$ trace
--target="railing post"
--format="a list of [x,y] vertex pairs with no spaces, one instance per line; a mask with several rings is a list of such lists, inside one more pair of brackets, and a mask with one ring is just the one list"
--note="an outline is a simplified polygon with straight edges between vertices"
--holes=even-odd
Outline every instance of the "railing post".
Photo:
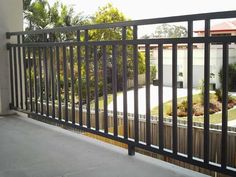
[[130,144],[128,144],[128,155],[133,156],[135,155],[135,146]]

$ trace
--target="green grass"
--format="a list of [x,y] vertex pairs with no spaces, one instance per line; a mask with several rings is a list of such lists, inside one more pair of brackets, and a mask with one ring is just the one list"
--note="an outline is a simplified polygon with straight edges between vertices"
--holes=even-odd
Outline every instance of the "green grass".
[[[222,113],[220,111],[219,113],[211,114],[210,115],[210,123],[215,124],[223,122],[221,121],[222,117]],[[164,103],[163,108],[164,117],[169,117],[171,118],[171,116],[169,116],[169,114],[172,110],[172,101],[169,101]],[[236,108],[233,108],[228,110],[228,121],[236,119]],[[193,120],[194,122],[198,122],[203,123],[204,121],[204,116],[193,116]],[[199,94],[195,94],[197,95],[193,95],[193,103],[199,103],[201,100],[201,95]],[[151,115],[156,116],[158,116],[158,107],[159,106],[155,107],[151,110]],[[179,103],[183,101],[183,100],[187,100],[187,97],[182,97],[177,99],[177,103]],[[212,100],[216,99],[216,98],[215,94],[210,94],[210,100]],[[178,119],[183,120],[187,120],[187,117],[178,117]]]
[[[219,113],[211,114],[210,117],[210,123],[215,124],[221,123],[222,121],[222,114],[220,111]],[[236,118],[236,108],[231,108],[233,109],[228,110],[228,121],[235,120]],[[194,122],[199,122],[203,123],[204,121],[204,117],[202,116],[194,116],[193,119]],[[188,119],[186,117],[182,117],[186,120]]]
[[[104,97],[102,96],[100,97],[99,98],[99,109],[103,109],[104,107]],[[113,98],[113,94],[108,94],[107,97],[107,104],[108,106],[111,102],[112,104]],[[95,108],[95,100],[92,100],[90,103],[90,108],[93,109]],[[117,95],[117,97],[122,94],[122,92],[118,92]]]

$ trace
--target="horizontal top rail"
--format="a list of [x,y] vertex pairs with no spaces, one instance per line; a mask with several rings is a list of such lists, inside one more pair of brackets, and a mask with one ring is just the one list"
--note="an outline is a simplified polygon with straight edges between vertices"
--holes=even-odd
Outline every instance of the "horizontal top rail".
[[[11,47],[42,47],[57,46],[61,46],[80,45],[85,45],[87,44],[96,46],[97,45],[120,45],[127,44],[125,45],[144,44],[172,44],[179,43],[177,44],[190,42],[193,43],[202,43],[206,42],[206,38],[204,37],[192,37],[191,39],[187,38],[179,38],[151,39],[147,39],[127,40],[119,40],[99,41],[86,41],[82,42],[74,41],[54,42],[42,42],[34,43],[36,42],[31,43],[27,43],[15,44],[8,43],[8,46]],[[236,42],[236,36],[219,36],[215,37],[208,37],[208,38],[207,42],[211,43],[218,42],[224,43],[225,42],[230,43],[232,42]]]
[[175,16],[169,17],[165,17],[149,19],[137,20],[121,22],[101,24],[85,25],[81,26],[77,26],[61,27],[49,29],[43,29],[31,31],[8,32],[6,33],[8,39],[12,36],[16,35],[33,34],[53,33],[54,32],[69,32],[79,30],[103,29],[108,28],[123,27],[128,26],[147,25],[163,23],[170,23],[190,21],[201,20],[213,19],[232,18],[236,18],[236,11],[226,11],[222,12],[218,12],[206,13],[187,15]]

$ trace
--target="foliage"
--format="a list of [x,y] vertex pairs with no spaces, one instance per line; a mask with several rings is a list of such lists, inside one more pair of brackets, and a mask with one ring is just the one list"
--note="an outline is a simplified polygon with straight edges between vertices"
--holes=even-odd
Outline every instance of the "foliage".
[[151,72],[151,80],[154,80],[156,77],[157,70],[156,66],[151,66],[150,70]]
[[30,30],[37,29],[42,29],[47,27],[50,23],[50,9],[49,4],[47,0],[37,0],[31,3],[24,7],[27,8],[24,12],[25,16],[24,17],[28,22],[28,26],[26,29]]
[[183,100],[178,104],[178,108],[181,112],[182,111],[186,112],[188,108],[188,101],[187,100]]
[[84,19],[80,13],[74,16],[74,12],[73,8],[61,3],[59,3],[59,1],[55,2],[52,6],[50,6],[47,0],[37,0],[33,1],[29,0],[25,0],[23,1],[24,7],[24,18],[26,21],[28,25],[27,24],[26,30],[32,30],[49,28],[65,26],[70,26],[74,25],[83,24],[87,21]]
[[[228,67],[228,87],[229,91],[236,91],[236,63],[232,64],[229,64]],[[223,85],[223,69],[221,69],[219,73],[221,85]]]
[[[24,0],[25,7],[24,16],[25,19],[28,23],[27,30],[32,30],[65,26],[69,26],[81,24],[113,23],[128,20],[124,14],[110,4],[99,8],[97,12],[89,19],[84,17],[80,14],[75,15],[72,7],[69,7],[64,4],[57,2],[50,6],[47,0],[36,0],[34,1]],[[122,40],[122,28],[111,28],[109,29],[99,29],[89,30],[89,41]],[[94,97],[95,80],[94,77],[94,60],[93,47],[89,45],[88,49],[89,69],[90,95],[92,100]],[[112,46],[106,45],[107,67],[107,92],[111,94],[112,88],[112,73],[113,69],[112,64]],[[103,95],[103,61],[102,63],[103,55],[102,46],[97,46],[98,66],[98,89],[99,95]],[[117,44],[117,79],[118,91],[122,89],[123,79],[122,46]],[[126,46],[127,56],[127,78],[134,78],[134,67],[133,46]],[[85,47],[81,45],[81,57],[82,61],[81,65],[82,91],[83,99],[85,99],[86,93],[86,76]],[[68,32],[64,33],[59,33],[49,34],[52,35],[46,40],[55,41],[76,40],[76,33]],[[140,74],[145,73],[145,59],[144,54],[138,52],[138,73]],[[77,51],[75,47],[73,50],[74,58],[74,72],[77,77],[78,74]],[[28,35],[25,40],[32,41],[38,41],[42,40],[42,36],[32,35]],[[133,35],[132,28],[127,26],[126,33],[126,39],[132,39]],[[59,49],[59,57],[60,65],[63,66],[63,51],[61,47]],[[78,78],[75,78],[75,88],[78,89]],[[84,41],[84,31],[81,31],[81,41]],[[66,49],[66,58],[70,58],[68,49]],[[70,73],[68,70],[68,82],[70,83]],[[68,68],[70,71],[69,64],[70,66],[69,60],[67,60]],[[49,54],[51,53],[47,50],[48,59],[50,58]],[[63,75],[63,67],[61,67],[61,75]],[[63,89],[64,84],[62,80],[61,86]]]
[[[91,24],[112,23],[116,22],[127,21],[128,20],[123,13],[109,3],[105,6],[104,7],[100,7],[93,17],[91,17]],[[120,28],[112,28],[108,29],[99,29],[89,30],[89,40],[96,41],[119,40],[123,39],[122,38],[122,29]],[[122,57],[122,46],[118,45],[120,46],[117,46],[117,80],[118,90],[122,89],[123,76]],[[134,70],[133,47],[131,46],[127,46],[127,77],[129,78],[133,78]],[[145,59],[144,54],[138,52],[138,73],[142,75],[145,71]],[[108,62],[109,64],[110,62],[111,66],[107,68],[108,72],[112,73],[113,68],[111,63],[112,63],[112,46],[107,46],[106,49],[106,54],[108,58]],[[100,69],[102,69],[101,64],[102,66],[102,59],[103,55],[101,47],[98,47],[98,61],[100,61],[99,66],[100,64]],[[129,27],[127,27],[126,32],[126,39],[132,39],[132,29]],[[108,87],[108,92],[111,91],[111,81],[111,74],[109,79],[108,77]]]
[[[93,17],[91,17],[91,24],[96,24],[111,23],[125,21],[127,20],[125,16],[125,15],[112,5],[113,4],[108,3],[107,5],[103,7],[99,7],[98,11],[97,11]],[[105,40],[118,40],[122,39],[122,29],[120,28],[112,28],[108,29],[101,29],[91,30],[89,34],[91,40],[96,40],[100,41]],[[127,28],[127,39],[131,39],[132,37],[132,32],[131,28]]]
[[205,88],[204,90],[205,83],[204,80],[201,80],[200,87],[199,86],[200,92],[200,96],[199,94],[200,98],[200,104],[202,104],[203,106],[204,102],[204,92]]
[[217,97],[217,100],[221,102],[222,100],[222,90],[221,89],[217,89],[216,88],[215,93]]
[[[171,101],[165,102],[163,105],[164,110],[163,112],[165,117],[170,117],[172,114],[172,99]],[[215,124],[221,123],[222,119],[222,113],[220,112],[214,114],[210,114],[210,123]],[[232,108],[234,109],[228,109],[228,121],[234,120],[236,119],[235,114],[236,116],[236,108]],[[204,121],[204,115],[198,116],[193,115],[193,122],[199,122],[203,123]],[[153,107],[151,111],[151,115],[156,116],[158,116],[158,107]],[[217,96],[213,93],[211,93],[210,96],[210,101],[211,103],[217,100]],[[196,103],[197,103],[197,100],[199,100],[199,94],[195,94],[197,95],[193,95],[193,102]],[[187,97],[182,97],[177,99],[177,102],[180,103],[184,100],[186,101],[187,99]],[[178,119],[181,120],[187,120],[187,113],[184,117],[180,117],[178,114]],[[229,103],[231,99],[236,100],[236,97],[232,96],[230,96],[229,101]]]
[[174,38],[187,37],[187,30],[186,28],[182,26],[166,24],[161,24],[163,25],[158,26],[155,31],[154,36],[154,37],[165,38]]
[[173,104],[169,103],[164,106],[164,110],[167,115],[172,115],[172,108],[173,110],[172,105]]

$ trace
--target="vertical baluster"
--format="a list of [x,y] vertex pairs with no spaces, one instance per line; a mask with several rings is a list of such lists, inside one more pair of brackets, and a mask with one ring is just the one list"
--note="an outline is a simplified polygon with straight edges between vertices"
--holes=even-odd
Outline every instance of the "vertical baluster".
[[[23,47],[23,63],[24,79],[24,97],[25,95],[24,100],[25,109],[28,110],[28,102],[27,104],[28,100],[28,89],[27,76],[27,72],[26,61],[27,63],[26,56],[26,49],[27,48]],[[22,36],[22,43],[26,42],[25,41],[25,38],[23,34]]]
[[192,108],[192,97],[193,79],[193,45],[191,41],[193,30],[193,21],[188,21],[188,40],[189,38],[187,54],[188,56],[188,65],[187,69],[188,77],[188,84],[187,82],[188,88],[188,120],[187,124],[188,128],[187,133],[187,154],[189,159],[192,159],[192,116],[193,118],[192,113],[193,113]]
[[[204,54],[204,162],[207,163],[209,162],[209,87],[210,81],[209,83],[210,67],[210,43],[206,42],[205,41]],[[210,34],[210,20],[205,20],[205,38],[208,38]]]
[[159,135],[159,149],[162,150],[163,150],[163,136],[164,132],[163,125],[163,44],[159,44],[158,47],[158,79],[159,83],[158,92],[159,100],[158,98],[159,104]]
[[[50,72],[51,76],[51,94],[52,110],[52,118],[55,118],[55,95],[54,90],[55,92],[54,86],[55,82],[54,84],[54,60],[53,62],[54,58],[54,52],[53,47],[50,47],[50,70],[51,74]],[[51,38],[51,35],[50,36]]]
[[148,44],[146,44],[145,49],[145,57],[146,71],[146,75],[145,73],[146,79],[146,143],[149,147],[151,143],[151,135],[150,122],[151,124],[150,119],[150,45]]
[[9,58],[10,72],[10,80],[11,94],[11,108],[15,107],[14,100],[14,91],[13,76],[13,64],[12,51],[12,47],[10,47],[9,50]]
[[32,99],[32,82],[31,67],[31,48],[28,47],[28,66],[29,80],[29,90],[30,104],[30,112],[34,111],[33,110]]
[[[127,109],[127,51],[126,46],[124,43],[122,46],[122,60],[123,66],[122,64],[123,74],[123,111],[124,127],[124,138],[127,139],[128,137],[128,126]],[[125,41],[126,39],[126,27],[123,27],[122,30],[122,40]]]
[[[18,50],[18,60],[19,74],[20,91],[20,108],[23,109],[23,99],[22,84],[22,65],[21,52],[21,48],[19,45]],[[20,44],[21,40],[20,39],[20,35],[17,35],[17,44]]]
[[75,124],[75,101],[74,86],[74,59],[73,50],[73,46],[70,46],[70,63],[71,79],[71,104],[72,120],[72,124]]
[[[135,138],[135,142],[138,143],[139,141],[139,118],[138,101],[139,101],[138,98],[138,51],[137,44],[134,44],[133,47],[133,56],[134,72],[134,126]],[[137,40],[137,26],[133,26],[133,40]]]
[[56,53],[57,69],[57,84],[58,100],[58,117],[60,121],[61,119],[61,111],[62,113],[61,108],[61,89],[60,74],[60,57],[59,50],[59,46],[57,46],[56,49]]
[[[89,71],[90,73],[90,69],[89,62],[90,64],[89,53],[89,48],[87,43],[85,45],[85,54],[86,70],[86,106],[87,112],[86,117],[87,123],[87,127],[90,128],[90,84],[89,79],[90,81],[90,76]],[[88,30],[85,30],[85,42],[89,42],[88,41]]]
[[18,64],[17,59],[16,48],[14,45],[13,50],[13,54],[14,68],[14,72],[15,86],[15,95],[16,101],[15,99],[16,103],[16,107],[18,108],[18,71],[17,66]]
[[222,93],[222,128],[221,147],[221,166],[224,170],[226,168],[227,162],[227,141],[228,135],[227,137],[228,121],[228,80],[229,82],[228,73],[229,69],[228,65],[229,61],[229,48],[228,43],[223,43],[223,74]]
[[94,46],[94,69],[95,85],[95,111],[96,127],[97,132],[99,129],[99,105],[98,90],[98,63],[97,50],[97,46]]
[[40,84],[39,82],[40,86],[40,112],[42,116],[44,111],[43,98],[43,84],[42,69],[42,62],[41,64],[42,60],[41,49],[40,47],[38,51],[39,57],[39,80]]
[[37,82],[37,78],[36,63],[36,49],[34,46],[33,51],[33,65],[34,79],[34,97],[35,113],[38,113],[38,97]]
[[[83,112],[82,108],[83,110],[82,97],[82,84],[81,63],[82,58],[81,57],[81,51],[80,44],[79,44],[77,46],[77,52],[78,68],[78,82],[79,88],[78,86],[79,98],[79,123],[81,127],[83,123],[83,122],[82,115],[83,117]],[[77,40],[78,44],[80,41],[80,32],[78,29],[77,34]]]
[[108,120],[107,105],[107,60],[106,62],[107,58],[106,51],[106,46],[102,46],[103,54],[103,90],[104,106],[104,132],[107,133],[108,133]]
[[[48,48],[44,47],[44,74],[45,72],[44,80],[45,84],[46,98],[46,115],[48,118],[49,114],[49,94],[48,79],[48,64],[47,57],[48,59],[47,54],[47,49]],[[47,42],[47,35],[45,32],[44,37],[44,42]]]
[[64,107],[65,113],[64,117],[65,116],[64,118],[65,122],[68,122],[68,85],[67,70],[67,63],[66,50],[66,46],[63,46],[63,64],[64,68],[63,66],[64,76]]
[[117,116],[117,47],[118,46],[114,45],[112,47],[112,82],[113,98],[113,117],[114,123],[113,121],[114,125],[114,136],[117,136],[118,134]]
[[177,134],[177,44],[173,44],[172,53],[172,117],[173,121],[172,140],[173,152],[176,156],[178,150],[177,149],[178,140],[177,137],[178,137]]

